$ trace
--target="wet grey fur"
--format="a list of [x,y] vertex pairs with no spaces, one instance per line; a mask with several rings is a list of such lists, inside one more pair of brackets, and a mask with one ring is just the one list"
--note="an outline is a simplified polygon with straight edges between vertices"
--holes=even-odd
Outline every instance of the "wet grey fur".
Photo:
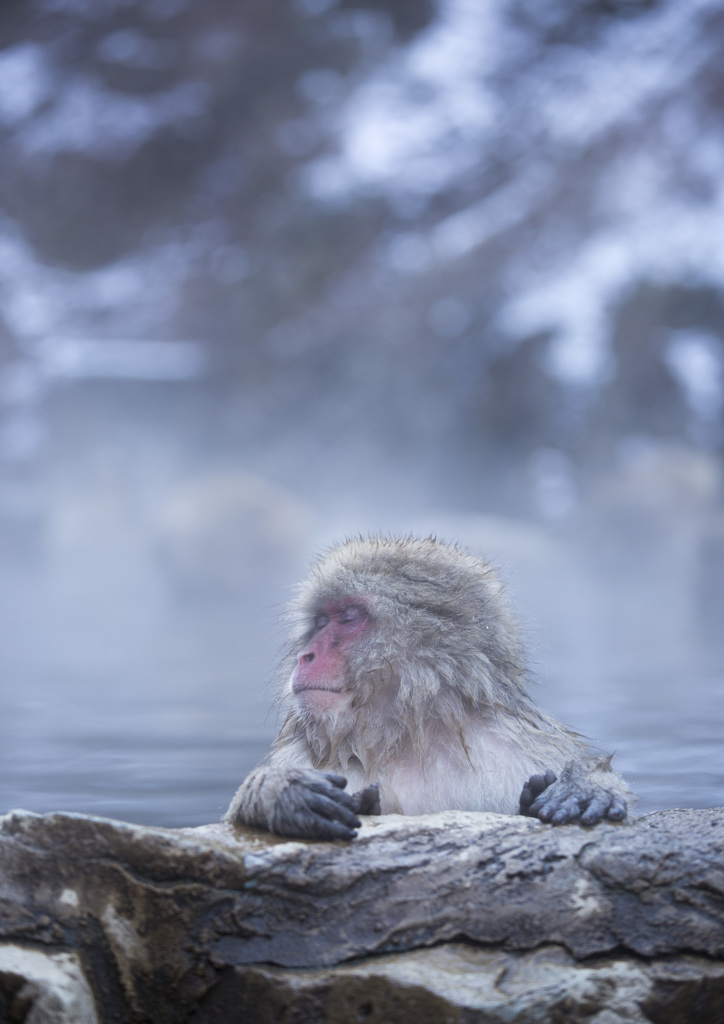
[[[281,673],[279,699],[286,719],[265,764],[254,770],[238,789],[224,820],[252,825],[286,836],[323,839],[353,838],[361,813],[424,813],[451,809],[524,813],[558,825],[577,820],[589,826],[603,819],[620,820],[626,816],[631,791],[607,758],[593,753],[578,735],[535,706],[527,692],[527,673],[518,630],[500,580],[489,564],[462,548],[432,539],[380,537],[347,541],[320,558],[300,587],[291,611],[292,628]],[[349,656],[340,707],[311,715],[298,702],[290,687],[291,672],[312,634],[314,617],[326,603],[339,601],[362,602],[371,614],[371,629]]]

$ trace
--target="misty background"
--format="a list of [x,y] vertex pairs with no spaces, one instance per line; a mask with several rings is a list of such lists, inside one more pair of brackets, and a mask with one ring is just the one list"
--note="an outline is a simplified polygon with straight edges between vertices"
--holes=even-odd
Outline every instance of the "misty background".
[[4,0],[0,25],[0,809],[72,810],[176,827],[215,820],[277,731],[269,691],[290,587],[317,551],[339,538],[365,530],[424,531],[469,544],[500,565],[525,628],[537,701],[608,750],[641,797],[639,809],[722,804],[724,717],[724,1],[705,0]]

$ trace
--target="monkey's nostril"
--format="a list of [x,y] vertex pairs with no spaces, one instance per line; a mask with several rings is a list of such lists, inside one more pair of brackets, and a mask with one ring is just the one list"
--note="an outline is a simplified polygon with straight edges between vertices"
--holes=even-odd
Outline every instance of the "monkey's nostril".
[[304,652],[299,657],[299,661],[300,665],[304,665],[309,664],[313,661],[315,656],[313,652]]

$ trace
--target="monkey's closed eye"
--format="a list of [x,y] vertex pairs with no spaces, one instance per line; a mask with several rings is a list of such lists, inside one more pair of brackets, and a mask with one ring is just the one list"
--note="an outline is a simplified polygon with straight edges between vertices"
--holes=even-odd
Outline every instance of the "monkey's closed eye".
[[364,609],[356,605],[350,605],[345,608],[341,614],[339,621],[344,623],[357,621],[365,615]]
[[316,615],[313,622],[313,628],[315,632],[325,627],[329,622],[329,617],[326,613],[321,613]]

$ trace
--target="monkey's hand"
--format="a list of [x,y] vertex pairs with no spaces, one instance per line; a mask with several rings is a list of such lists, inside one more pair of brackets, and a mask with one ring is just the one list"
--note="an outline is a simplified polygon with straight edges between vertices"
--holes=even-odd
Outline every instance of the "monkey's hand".
[[611,757],[601,758],[583,758],[569,762],[563,767],[559,780],[551,770],[542,775],[533,775],[524,786],[520,798],[520,813],[556,825],[578,821],[584,825],[593,825],[603,820],[620,821],[626,817],[629,791],[624,781],[611,766]]
[[535,817],[535,813],[531,809],[533,804],[536,800],[544,791],[548,787],[557,781],[557,777],[552,771],[548,770],[545,775],[537,774],[532,775],[523,787],[520,798],[519,805],[519,811],[520,815]]
[[355,794],[353,798],[357,803],[356,810],[359,815],[381,815],[381,809],[379,787],[379,783],[374,783]]
[[261,827],[278,835],[294,838],[333,840],[354,838],[361,823],[357,816],[360,799],[344,791],[347,781],[343,776],[314,769],[292,769],[264,766],[253,771],[238,790],[225,817],[227,821]]

